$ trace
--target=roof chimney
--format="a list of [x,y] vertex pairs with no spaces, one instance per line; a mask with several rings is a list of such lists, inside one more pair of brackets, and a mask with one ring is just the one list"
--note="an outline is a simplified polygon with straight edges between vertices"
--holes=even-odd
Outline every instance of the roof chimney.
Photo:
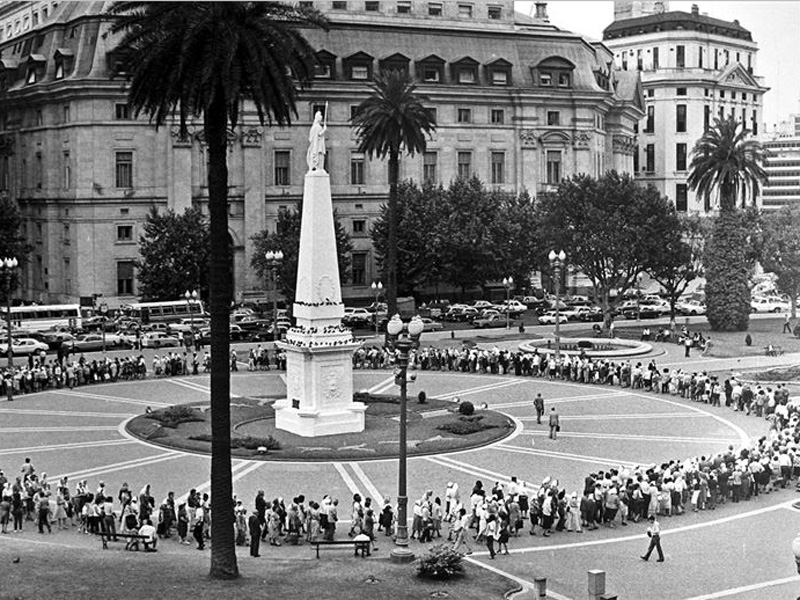
[[537,1],[535,4],[535,19],[540,20],[545,22],[549,22],[549,18],[547,14],[547,2]]
[[693,17],[695,17],[699,16],[699,8],[697,4],[693,4],[691,7],[691,13]]

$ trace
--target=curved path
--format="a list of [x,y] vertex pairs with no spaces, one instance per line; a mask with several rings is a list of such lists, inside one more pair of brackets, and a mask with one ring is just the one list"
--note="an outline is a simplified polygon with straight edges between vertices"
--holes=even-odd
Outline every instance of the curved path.
[[[643,465],[715,452],[766,433],[765,421],[671,397],[608,387],[505,376],[420,372],[412,389],[442,398],[459,397],[503,411],[515,419],[519,427],[512,436],[485,448],[453,454],[415,458],[409,461],[409,495],[411,502],[429,488],[442,498],[447,481],[458,481],[465,499],[475,480],[481,479],[487,488],[514,475],[534,487],[546,476],[557,476],[569,491],[582,489],[586,473],[620,465]],[[638,557],[647,546],[642,524],[577,534],[563,532],[546,539],[524,535],[510,542],[511,554],[492,561],[479,548],[469,560],[507,574],[528,586],[535,576],[547,576],[550,598],[585,598],[587,569],[606,570],[608,591],[631,599],[794,598],[800,591],[800,583],[789,546],[800,525],[800,512],[787,508],[798,497],[791,489],[715,511],[662,520],[666,563],[642,563]],[[209,458],[151,446],[125,434],[124,422],[146,408],[208,398],[208,376],[200,376],[99,385],[19,397],[15,403],[0,402],[0,465],[8,475],[15,474],[26,456],[53,482],[65,474],[72,480],[87,479],[92,490],[102,479],[114,495],[124,480],[136,491],[149,482],[158,502],[172,489],[182,498],[190,488],[208,492]],[[234,491],[249,508],[258,489],[265,489],[268,497],[288,498],[301,493],[316,500],[326,493],[340,499],[340,513],[346,520],[352,493],[372,497],[377,506],[396,493],[396,460],[288,463],[234,460]],[[237,373],[231,379],[235,396],[261,395],[284,387],[281,373]],[[545,398],[547,411],[555,405],[562,417],[562,433],[557,441],[548,440],[545,425],[537,425],[531,401],[539,391]],[[392,379],[390,372],[356,371],[356,388],[389,389]],[[23,536],[3,536],[0,544],[40,543],[29,524]],[[68,531],[47,540],[69,547],[82,539]],[[678,365],[680,358],[659,357],[660,366]],[[268,557],[295,550],[266,548]]]

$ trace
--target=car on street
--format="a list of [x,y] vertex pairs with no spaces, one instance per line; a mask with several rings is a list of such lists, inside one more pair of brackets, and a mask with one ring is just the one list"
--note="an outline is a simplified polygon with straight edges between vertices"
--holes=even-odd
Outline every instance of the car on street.
[[151,331],[142,335],[141,344],[143,348],[180,347],[180,340],[176,337],[160,331]]
[[495,304],[485,300],[476,300],[471,306],[479,311],[490,309],[499,310],[499,306]]
[[751,300],[751,312],[771,312],[775,313],[788,311],[790,308],[790,303],[779,297],[772,296],[768,297],[756,297]]
[[637,318],[642,319],[654,319],[664,315],[662,308],[660,305],[642,303],[637,305],[634,302],[634,306],[628,306],[621,310],[621,314],[627,319],[632,320]]
[[598,306],[582,306],[578,308],[577,315],[577,320],[583,322],[599,322],[604,320],[603,309]]
[[516,315],[522,314],[528,310],[528,307],[523,303],[517,300],[511,300],[502,302],[497,309],[502,313],[509,312],[509,314]]
[[707,311],[706,306],[704,303],[698,300],[687,300],[683,301],[679,301],[676,305],[676,310],[682,314],[687,316],[700,315],[705,315]]
[[374,313],[366,308],[353,308],[345,310],[345,314],[342,318],[342,323],[348,327],[354,328],[361,327],[368,327],[373,325],[374,321]]
[[507,323],[511,326],[513,326],[515,320],[506,317],[506,315],[494,314],[486,317],[478,318],[473,321],[473,326],[480,329],[484,328],[505,327]]
[[560,314],[566,316],[568,321],[578,321],[580,312],[582,307],[569,305],[564,309],[560,309]]
[[55,350],[63,346],[65,348],[70,348],[73,341],[77,338],[68,332],[54,331],[44,332],[44,342],[48,345],[50,349]]
[[[49,350],[48,344],[28,337],[12,338],[11,348],[13,355],[28,355]],[[4,356],[8,354],[8,344],[7,341],[0,344],[0,355]]]
[[[183,318],[179,323],[170,323],[169,328],[170,332],[175,333],[188,333],[210,325],[210,320],[200,317],[195,317],[193,318]],[[255,318],[248,315],[242,319]]]
[[[72,352],[86,352],[102,350],[104,346],[103,335],[92,333],[83,335],[74,340],[71,345]],[[109,339],[109,336],[106,336],[105,345],[106,348],[110,348],[114,346]]]
[[445,316],[445,320],[456,322],[467,322],[479,317],[480,313],[476,308],[467,306],[465,307],[461,307],[455,306],[448,310]]
[[555,309],[544,313],[538,316],[538,320],[539,324],[555,324],[557,319],[559,323],[567,323],[569,318],[559,311],[558,317],[557,318]]
[[430,318],[426,317],[422,317],[421,320],[423,324],[423,332],[439,331],[443,331],[443,324]]

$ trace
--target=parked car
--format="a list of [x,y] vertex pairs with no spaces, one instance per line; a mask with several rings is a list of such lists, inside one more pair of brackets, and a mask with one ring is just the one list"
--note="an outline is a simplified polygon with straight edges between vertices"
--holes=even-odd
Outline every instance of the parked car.
[[474,327],[478,328],[482,328],[505,327],[507,323],[513,326],[514,320],[512,319],[507,319],[506,315],[496,314],[476,319],[473,322]]
[[361,327],[370,327],[374,322],[374,313],[366,308],[353,308],[351,309],[347,309],[342,319],[342,323],[347,326],[352,328]]
[[498,310],[503,313],[508,312],[513,315],[516,314],[521,314],[527,311],[528,307],[523,303],[517,300],[508,300],[510,301],[505,301],[499,305]]
[[556,324],[556,319],[560,323],[567,323],[568,319],[565,315],[559,312],[557,319],[556,315],[556,311],[552,310],[553,311],[548,311],[538,317],[539,324]]
[[76,337],[68,332],[52,331],[50,332],[44,332],[44,341],[50,349],[57,350],[61,347],[69,348]]
[[500,308],[493,303],[485,300],[476,300],[471,306],[480,311],[490,309],[494,309],[496,310]]
[[603,321],[604,317],[602,308],[595,306],[583,306],[578,309],[577,318],[578,321],[587,322],[598,322]]
[[645,304],[640,304],[637,306],[634,302],[634,305],[625,307],[621,313],[625,318],[630,320],[638,318],[641,319],[654,319],[663,315],[662,309],[659,305]]
[[[192,318],[184,318],[178,323],[171,323],[169,326],[169,331],[173,333],[187,333],[200,328],[209,326],[209,320],[201,317],[196,317]],[[249,315],[245,318],[251,318]]]
[[568,307],[559,311],[561,315],[564,315],[568,321],[578,321],[580,312],[583,307],[579,306],[568,306]]
[[422,317],[421,319],[424,327],[423,331],[426,332],[435,331],[439,331],[443,330],[443,324],[430,318],[426,317]]
[[445,320],[456,322],[466,322],[481,315],[476,308],[464,306],[454,306],[449,309],[445,315]]
[[[72,344],[72,350],[75,352],[85,352],[102,350],[104,346],[103,338],[101,334],[91,334],[83,335],[74,340]],[[105,344],[108,348],[112,345],[107,339]]]
[[[48,344],[28,337],[22,337],[20,338],[13,338],[11,344],[11,350],[14,355],[28,355],[44,351],[46,352],[49,348]],[[0,343],[0,355],[8,355],[8,345],[7,341],[3,343]]]
[[681,314],[689,316],[694,315],[705,315],[707,310],[705,304],[697,300],[687,300],[676,303],[676,310],[680,312]]
[[751,299],[751,312],[772,312],[776,313],[790,310],[790,305],[788,301],[786,301],[779,297],[770,296],[772,297],[759,297]]
[[152,348],[175,347],[180,346],[180,342],[177,337],[172,336],[160,331],[152,331],[144,334],[141,339],[142,348]]
[[[237,326],[246,331],[253,331],[268,328],[271,323],[271,319],[262,319],[253,315],[245,315],[235,323]],[[207,326],[207,323],[203,324]]]

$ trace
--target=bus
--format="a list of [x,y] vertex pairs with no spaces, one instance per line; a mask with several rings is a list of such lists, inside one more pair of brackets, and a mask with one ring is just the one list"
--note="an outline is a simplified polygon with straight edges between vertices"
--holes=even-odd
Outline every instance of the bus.
[[[12,325],[24,331],[44,331],[78,329],[82,328],[82,313],[78,304],[61,304],[59,305],[46,305],[12,306],[10,310]],[[0,307],[0,319],[3,323],[7,322],[7,307]]]
[[153,322],[179,322],[185,318],[206,316],[202,302],[198,300],[190,303],[184,300],[178,300],[174,301],[144,302],[131,304],[123,307],[123,313],[130,318],[136,319],[144,323]]

